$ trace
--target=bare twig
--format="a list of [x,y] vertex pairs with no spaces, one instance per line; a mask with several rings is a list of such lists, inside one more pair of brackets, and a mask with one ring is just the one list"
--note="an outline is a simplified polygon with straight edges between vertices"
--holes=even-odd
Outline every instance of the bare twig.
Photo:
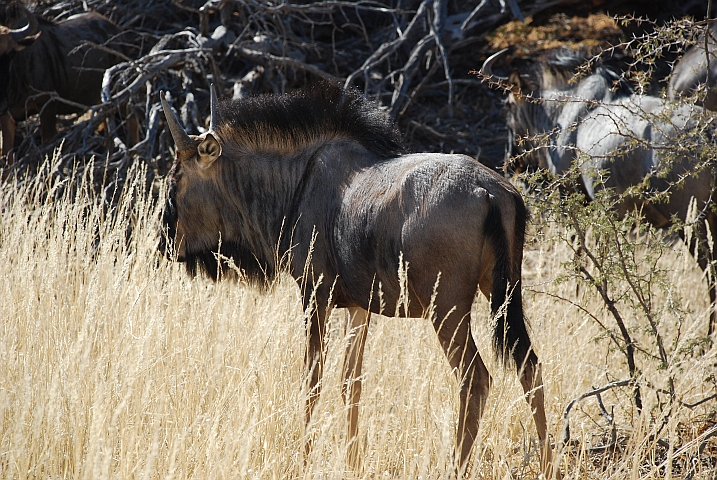
[[591,396],[596,396],[611,389],[625,386],[634,385],[637,383],[635,379],[626,379],[623,380],[612,382],[590,391],[582,394],[569,402],[564,411],[563,416],[563,429],[561,437],[561,444],[566,445],[570,440],[569,417],[570,410],[573,408],[576,403]]

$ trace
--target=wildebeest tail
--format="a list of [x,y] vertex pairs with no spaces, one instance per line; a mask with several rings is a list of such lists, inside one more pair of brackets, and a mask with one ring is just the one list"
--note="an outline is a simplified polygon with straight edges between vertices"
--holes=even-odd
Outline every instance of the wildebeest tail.
[[[491,296],[491,311],[494,318],[493,342],[497,356],[507,365],[509,352],[520,370],[528,355],[537,362],[537,358],[531,349],[531,344],[523,311],[521,288],[521,266],[527,213],[522,199],[516,191],[514,197],[515,212],[514,231],[507,232],[504,225],[501,211],[496,203],[496,199],[492,198],[485,224],[484,230],[494,254],[493,281]],[[513,237],[510,243],[508,236]]]

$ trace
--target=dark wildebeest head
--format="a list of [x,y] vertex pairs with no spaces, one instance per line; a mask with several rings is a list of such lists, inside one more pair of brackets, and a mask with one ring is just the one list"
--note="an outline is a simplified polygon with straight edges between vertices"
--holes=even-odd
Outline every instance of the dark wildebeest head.
[[23,27],[14,29],[4,25],[0,25],[0,115],[4,114],[8,111],[7,92],[9,81],[9,66],[16,53],[33,44],[41,34],[37,19],[21,4],[16,4],[12,3],[10,7],[17,5],[15,9],[8,8],[6,13],[15,10],[21,12],[27,23]]
[[[699,160],[689,154],[682,154],[677,158],[670,156],[676,144],[690,136],[689,141],[703,144],[708,140],[695,129],[693,118],[704,112],[700,107],[690,106],[677,107],[660,98],[634,94],[619,76],[602,65],[583,78],[571,83],[575,68],[584,61],[579,55],[562,51],[536,64],[535,68],[521,75],[515,70],[508,78],[492,74],[492,65],[503,52],[499,52],[487,59],[482,69],[485,76],[509,86],[507,124],[511,134],[513,158],[507,160],[518,170],[530,167],[547,170],[555,174],[562,174],[572,167],[576,159],[580,158],[581,187],[592,200],[597,189],[611,188],[620,196],[633,186],[641,185],[648,175],[650,188],[655,192],[670,191],[669,199],[661,202],[647,202],[638,198],[625,196],[618,208],[623,215],[628,209],[639,208],[648,221],[658,228],[669,227],[673,216],[686,220],[692,199],[697,200],[698,210],[704,211],[709,232],[702,221],[698,222],[697,242],[692,249],[701,267],[705,270],[716,253],[708,238],[717,238],[717,218],[708,205],[712,200],[713,176],[703,168],[699,174],[691,175]],[[709,293],[713,305],[715,301],[715,284],[710,282]],[[712,333],[717,317],[713,313],[707,332]],[[658,173],[665,165],[669,165],[669,171]],[[609,175],[595,175],[601,171]]]
[[668,91],[670,100],[674,100],[683,95],[693,95],[698,88],[706,88],[700,103],[704,108],[711,110],[717,110],[717,53],[717,24],[712,24],[705,34],[699,36],[695,45],[688,49],[674,68],[670,79]]
[[[521,197],[511,183],[467,156],[427,153],[404,155],[398,133],[381,112],[356,92],[323,83],[309,90],[221,103],[213,95],[210,130],[198,136],[187,135],[163,96],[163,106],[177,149],[170,176],[162,248],[186,264],[191,274],[199,270],[219,279],[226,268],[219,259],[230,258],[248,277],[265,281],[284,269],[301,284],[306,311],[310,312],[305,370],[309,390],[307,423],[318,396],[323,362],[323,337],[326,317],[333,307],[348,307],[350,332],[344,366],[344,398],[349,406],[349,463],[355,465],[357,450],[357,418],[363,348],[371,312],[381,312],[396,305],[395,314],[413,317],[430,316],[445,352],[460,381],[459,447],[458,468],[465,470],[491,380],[477,350],[470,331],[471,306],[478,289],[490,300],[495,319],[495,346],[500,355],[510,352],[521,372],[521,382],[530,399],[539,436],[545,446],[541,456],[544,473],[551,470],[538,358],[531,349],[522,309],[520,278],[526,211]],[[405,285],[399,279],[399,271],[409,265]]]
[[[400,136],[379,111],[369,107],[361,96],[346,95],[333,87],[328,93],[299,91],[289,95],[253,97],[242,102],[219,104],[212,92],[210,131],[198,136],[188,136],[173,114],[166,117],[177,148],[175,161],[169,175],[169,194],[163,217],[165,234],[159,248],[185,263],[192,276],[199,270],[214,278],[231,272],[216,254],[221,244],[221,256],[233,259],[249,279],[260,285],[273,280],[279,270],[278,248],[286,253],[286,247],[276,243],[291,230],[301,213],[295,210],[295,189],[302,188],[300,175],[309,175],[304,162],[282,162],[275,170],[273,163],[299,153],[305,154],[305,149],[322,148],[326,137],[350,134],[352,140],[361,142],[370,153],[380,157],[391,157],[403,153]],[[230,193],[242,197],[243,203],[231,209],[222,204]],[[282,208],[274,215],[262,215],[268,207]],[[166,99],[161,98],[166,112],[170,111]],[[232,182],[230,191],[225,183]],[[252,170],[249,175],[242,168]],[[286,178],[274,178],[280,174]]]
[[[5,14],[21,27],[0,26],[0,116],[2,120],[3,154],[7,154],[14,141],[14,121],[24,120],[27,116],[40,113],[42,141],[47,142],[56,132],[56,114],[77,113],[82,110],[77,104],[89,106],[100,102],[102,81],[105,70],[117,63],[118,57],[95,45],[103,45],[119,32],[119,28],[99,13],[85,13],[72,16],[56,24],[37,18],[21,2],[11,2],[5,9]],[[50,100],[54,94],[69,102]]]

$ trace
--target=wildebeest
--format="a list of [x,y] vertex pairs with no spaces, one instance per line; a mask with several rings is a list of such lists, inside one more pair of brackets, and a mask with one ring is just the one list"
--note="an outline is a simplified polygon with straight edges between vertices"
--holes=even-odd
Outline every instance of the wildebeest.
[[[357,425],[363,351],[371,313],[381,313],[382,305],[397,306],[403,290],[408,297],[401,313],[408,317],[431,316],[440,343],[460,383],[460,405],[457,440],[459,469],[464,471],[475,439],[491,381],[471,334],[471,306],[478,289],[489,299],[495,320],[494,343],[498,355],[511,354],[531,406],[541,445],[541,465],[547,474],[552,468],[540,367],[526,328],[521,297],[521,267],[526,211],[520,194],[506,180],[467,156],[443,154],[404,154],[399,134],[382,113],[357,93],[326,84],[284,95],[270,95],[218,103],[213,92],[210,130],[199,136],[187,135],[164,97],[161,101],[177,150],[169,178],[168,197],[162,221],[164,228],[160,249],[184,263],[191,274],[202,271],[217,280],[229,267],[218,258],[232,258],[247,278],[264,285],[285,270],[300,284],[305,308],[309,311],[305,365],[308,393],[306,408],[307,427],[319,395],[323,364],[323,342],[326,319],[333,307],[348,308],[349,340],[345,357],[343,398],[348,407],[348,462],[355,467],[358,458]],[[409,266],[406,289],[399,282],[399,263]]]
[[669,84],[668,92],[670,100],[674,100],[681,95],[692,95],[699,86],[706,86],[707,90],[700,104],[705,108],[711,110],[717,110],[717,92],[714,88],[717,84],[717,24],[712,24],[705,35],[700,35],[695,45],[688,49],[680,60],[675,66]]
[[[588,156],[580,165],[581,185],[589,199],[594,199],[596,189],[609,188],[619,195],[624,195],[628,189],[641,183],[649,175],[649,188],[654,192],[670,192],[666,201],[648,202],[636,196],[625,196],[617,208],[621,215],[635,208],[640,209],[645,219],[659,229],[672,225],[673,215],[686,221],[693,198],[704,217],[695,222],[696,238],[690,248],[702,269],[706,271],[715,255],[715,244],[709,238],[717,238],[717,216],[712,205],[715,179],[710,169],[695,170],[699,160],[688,153],[671,159],[681,134],[692,132],[698,135],[693,121],[703,110],[698,106],[684,105],[671,110],[669,102],[659,98],[634,94],[619,76],[604,66],[597,67],[594,72],[575,83],[570,82],[577,66],[584,62],[579,54],[564,51],[538,63],[533,71],[521,75],[516,69],[507,77],[500,77],[492,73],[492,65],[506,50],[502,50],[487,59],[482,68],[484,75],[509,86],[507,124],[509,132],[509,147],[506,162],[516,170],[533,167],[559,174],[569,171],[579,152]],[[709,320],[708,335],[713,333],[715,326],[715,283],[713,275],[707,275],[709,295],[713,311]],[[697,136],[689,139],[703,145],[708,139]],[[665,175],[657,175],[662,164],[670,167]],[[540,146],[539,137],[548,135],[548,144]],[[607,172],[607,176],[595,174],[601,171]]]
[[101,88],[104,71],[118,62],[118,57],[99,47],[119,33],[118,27],[104,16],[94,12],[75,15],[55,24],[36,18],[21,2],[12,2],[26,24],[20,28],[12,29],[6,26],[0,26],[0,115],[2,119],[2,154],[7,154],[14,145],[14,123],[35,114],[40,114],[41,133],[42,143],[46,142],[56,134],[56,115],[81,112],[87,106],[99,103],[101,98]]

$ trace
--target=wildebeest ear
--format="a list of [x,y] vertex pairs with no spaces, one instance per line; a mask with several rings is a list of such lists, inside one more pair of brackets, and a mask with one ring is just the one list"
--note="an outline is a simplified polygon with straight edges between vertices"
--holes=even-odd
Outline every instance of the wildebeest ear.
[[198,158],[199,163],[202,168],[207,168],[221,155],[222,151],[221,145],[214,135],[210,132],[208,132],[197,148],[199,159]]

